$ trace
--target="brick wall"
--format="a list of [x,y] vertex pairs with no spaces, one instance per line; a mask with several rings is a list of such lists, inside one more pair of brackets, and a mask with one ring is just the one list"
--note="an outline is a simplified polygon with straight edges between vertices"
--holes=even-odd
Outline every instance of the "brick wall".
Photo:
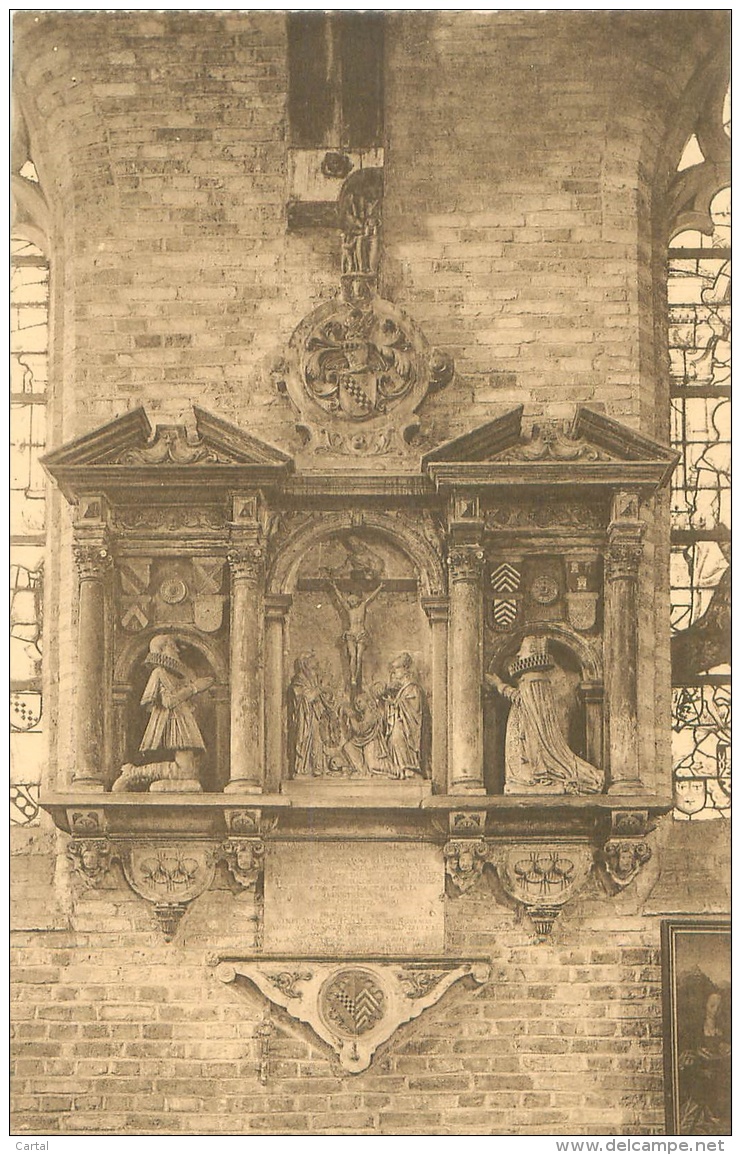
[[[664,911],[727,910],[727,895],[716,880],[726,868],[718,832],[663,824],[648,877],[656,888],[613,899],[594,888],[561,915],[551,943],[538,945],[488,879],[474,893],[447,903],[448,947],[492,957],[494,978],[483,990],[457,986],[419,1020],[402,1028],[366,1074],[346,1076],[302,1027],[276,1012],[265,1085],[258,1078],[261,998],[219,984],[204,961],[207,951],[251,948],[250,910],[222,883],[187,913],[176,944],[163,945],[147,910],[115,872],[104,890],[86,890],[68,876],[62,836],[16,831],[18,901],[14,939],[15,1128],[27,1132],[191,1132],[310,1131],[483,1133],[659,1132],[663,1129],[658,921]],[[664,357],[653,326],[652,191],[679,96],[723,28],[723,12],[662,13],[396,13],[389,17],[386,89],[387,146],[383,289],[457,360],[457,380],[422,409],[428,436],[440,441],[524,402],[527,416],[570,416],[577,402],[591,403],[650,434],[666,436]],[[54,334],[52,440],[56,445],[142,403],[155,416],[180,417],[192,400],[288,449],[297,446],[290,407],[272,391],[268,370],[302,316],[337,289],[338,236],[324,230],[287,231],[286,60],[284,19],[280,13],[23,13],[15,20],[15,77],[53,217]],[[53,663],[47,715],[54,738],[47,786],[69,769],[74,682],[74,621],[67,509],[55,499],[58,514],[48,571],[47,620],[60,623],[45,645]],[[659,653],[657,696],[665,702],[666,660]],[[663,537],[657,534],[657,572],[664,574]],[[672,888],[687,860],[694,869]]]
[[[13,1014],[16,1128],[27,1132],[224,1133],[277,1132],[577,1134],[662,1134],[663,1128],[659,923],[661,915],[691,909],[708,877],[727,868],[725,844],[714,824],[673,824],[655,837],[655,855],[638,884],[617,898],[607,896],[595,880],[558,918],[550,942],[536,943],[530,925],[506,905],[494,876],[487,873],[474,892],[446,902],[447,949],[492,958],[492,979],[483,989],[458,983],[437,1004],[383,1045],[368,1072],[348,1076],[304,1026],[275,1010],[264,1083],[259,1074],[264,1002],[251,986],[222,985],[206,962],[208,951],[227,953],[252,949],[252,903],[232,894],[224,877],[185,914],[176,944],[164,945],[146,904],[134,897],[115,868],[104,889],[86,889],[74,881],[75,903],[68,928],[42,933],[18,932],[13,941]],[[720,888],[707,894],[707,913],[727,910],[727,894]]]

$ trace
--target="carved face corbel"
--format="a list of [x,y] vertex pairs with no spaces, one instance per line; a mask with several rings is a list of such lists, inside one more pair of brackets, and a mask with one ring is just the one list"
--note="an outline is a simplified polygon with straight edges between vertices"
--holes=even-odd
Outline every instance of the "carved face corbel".
[[221,852],[230,873],[236,882],[245,889],[255,887],[259,876],[263,869],[263,864],[265,845],[260,838],[231,837],[222,843]]
[[488,848],[486,842],[482,839],[463,839],[449,841],[444,847],[443,852],[445,860],[446,872],[458,893],[465,893],[473,887],[481,876],[484,864],[488,856]]
[[652,854],[650,846],[644,841],[640,841],[624,839],[610,839],[605,845],[601,855],[601,865],[614,886],[621,890],[628,886],[634,879],[643,865],[649,861]]
[[85,879],[88,884],[94,886],[99,884],[109,869],[112,857],[110,844],[106,838],[73,838],[67,850],[67,856],[75,871]]

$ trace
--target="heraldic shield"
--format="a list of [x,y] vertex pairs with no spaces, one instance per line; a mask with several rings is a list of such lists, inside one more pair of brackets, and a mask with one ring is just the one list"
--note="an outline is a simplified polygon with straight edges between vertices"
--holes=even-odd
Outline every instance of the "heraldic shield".
[[199,595],[193,598],[193,607],[194,623],[198,629],[211,633],[218,631],[222,623],[224,603],[225,599],[223,595],[215,595]]
[[569,621],[576,630],[583,631],[589,630],[595,625],[597,613],[598,593],[594,592],[581,591],[567,593],[567,608]]

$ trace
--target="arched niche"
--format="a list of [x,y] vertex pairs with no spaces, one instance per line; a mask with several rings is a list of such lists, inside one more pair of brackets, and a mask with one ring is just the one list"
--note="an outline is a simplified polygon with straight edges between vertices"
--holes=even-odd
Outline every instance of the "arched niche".
[[414,520],[405,516],[379,513],[363,513],[360,518],[354,513],[343,511],[308,519],[285,537],[280,546],[267,576],[266,591],[269,595],[292,594],[296,583],[298,570],[306,551],[316,543],[344,531],[375,531],[397,546],[410,560],[416,571],[421,596],[441,596],[446,588],[446,572],[443,564],[442,545],[437,540],[431,526],[418,516]]
[[201,776],[204,792],[222,791],[228,779],[229,753],[229,683],[228,666],[220,645],[188,625],[179,624],[175,626],[160,626],[144,630],[128,639],[116,658],[113,677],[113,729],[109,762],[111,781],[115,780],[125,762],[137,764],[146,759],[139,753],[139,746],[148,715],[140,702],[150,671],[145,662],[152,638],[161,635],[172,635],[180,644],[185,663],[198,675],[208,675],[214,679],[214,684],[197,698],[196,713],[206,748]]
[[[603,669],[601,652],[597,644],[579,634],[564,622],[544,622],[527,624],[500,637],[493,645],[486,670],[496,673],[507,683],[514,684],[508,670],[526,636],[537,635],[548,639],[548,647],[554,661],[554,669],[551,677],[558,714],[570,748],[578,755],[600,769],[603,765]],[[497,694],[486,694],[484,708],[484,740],[485,780],[488,793],[502,794],[504,783],[504,743],[509,704]]]
[[[377,516],[351,519],[349,515],[335,514],[308,522],[286,540],[268,577],[267,598],[284,601],[285,611],[282,627],[282,717],[284,754],[281,779],[318,777],[384,780],[385,772],[363,754],[357,762],[344,749],[356,725],[366,733],[369,719],[377,718],[381,729],[386,723],[386,700],[393,682],[392,663],[406,653],[412,661],[406,665],[420,698],[419,781],[431,777],[431,745],[430,693],[433,680],[431,629],[420,599],[442,586],[443,568],[429,541],[399,518]],[[308,723],[303,709],[309,681],[318,714],[310,756],[301,753]],[[278,714],[266,694],[266,730],[278,725]]]

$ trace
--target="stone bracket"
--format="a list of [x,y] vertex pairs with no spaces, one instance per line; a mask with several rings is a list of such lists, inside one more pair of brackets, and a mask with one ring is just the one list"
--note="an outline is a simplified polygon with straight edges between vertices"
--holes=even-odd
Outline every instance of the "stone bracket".
[[271,833],[276,829],[278,822],[278,816],[266,816],[261,808],[252,808],[224,809],[224,816],[225,825],[230,838],[243,837],[249,837],[258,838]]
[[489,847],[483,838],[468,838],[466,839],[452,839],[446,843],[443,849],[446,873],[456,893],[464,893],[472,889],[481,876],[483,868],[489,854]]
[[505,846],[490,848],[490,858],[495,864],[503,888],[529,917],[541,942],[548,937],[555,921],[566,903],[580,891],[588,879],[593,864],[594,854],[592,847],[585,843],[552,842],[534,842],[510,843]]
[[327,959],[292,956],[252,957],[212,959],[218,979],[230,984],[240,977],[249,979],[265,998],[283,1009],[292,1017],[309,1025],[318,1037],[336,1053],[343,1068],[354,1074],[368,1069],[378,1047],[389,1039],[402,1024],[418,1017],[423,1011],[437,1003],[444,993],[459,979],[470,976],[479,986],[488,980],[490,972],[489,960],[443,958]]
[[228,871],[239,886],[245,889],[257,888],[257,882],[263,871],[265,844],[260,838],[238,837],[230,837],[221,844],[219,855],[225,861]]
[[77,806],[66,808],[66,819],[70,833],[75,836],[98,837],[103,835],[107,829],[107,821],[104,809],[91,806]]
[[111,839],[94,827],[90,837],[73,834],[66,853],[72,867],[88,886],[100,886],[113,861],[120,862],[127,883],[136,894],[150,904],[166,941],[171,941],[188,906],[212,886],[218,862],[223,860],[231,875],[241,888],[258,890],[263,868],[264,843],[257,837],[231,837],[220,844],[208,841],[185,839]]
[[609,892],[615,894],[632,883],[641,869],[651,859],[652,851],[646,837],[655,827],[655,818],[645,808],[616,809],[611,812],[609,833],[599,851],[597,857],[600,877]]
[[651,846],[644,840],[629,838],[608,839],[598,856],[598,862],[603,876],[609,880],[608,888],[615,892],[623,890],[635,879],[640,870],[650,859],[652,855]]

